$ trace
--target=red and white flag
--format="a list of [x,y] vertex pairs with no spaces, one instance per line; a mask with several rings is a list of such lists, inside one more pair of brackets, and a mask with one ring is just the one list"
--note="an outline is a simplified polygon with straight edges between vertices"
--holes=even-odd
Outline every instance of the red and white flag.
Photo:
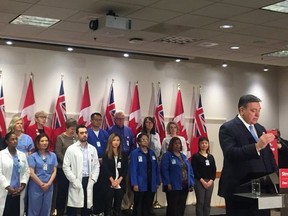
[[66,129],[65,123],[67,119],[66,112],[66,105],[64,91],[63,80],[61,80],[61,82],[59,94],[56,104],[55,108],[55,112],[53,116],[52,123],[52,128],[54,131],[54,137],[56,137],[67,130]]
[[155,110],[155,126],[156,130],[160,137],[161,145],[163,140],[166,136],[165,125],[164,114],[164,110],[162,102],[161,90],[159,86],[158,95],[157,93],[157,98]]
[[207,132],[205,122],[206,124],[205,119],[203,107],[202,105],[201,94],[199,94],[199,101],[197,107],[195,111],[194,119],[193,132],[191,140],[191,155],[192,155],[198,152],[198,141],[200,137],[207,137]]
[[79,115],[78,124],[85,125],[87,127],[89,127],[91,123],[90,122],[90,116],[91,112],[90,110],[91,106],[89,90],[88,85],[88,80],[86,80],[83,94],[82,98],[81,109]]
[[[0,100],[0,129],[1,137],[4,137],[5,136],[7,131],[6,130],[5,114],[4,96],[3,91],[3,86],[1,81],[1,85]],[[1,80],[2,82],[2,79]]]
[[132,101],[130,108],[129,121],[128,126],[131,128],[134,135],[136,138],[136,136],[140,131],[141,133],[142,128],[142,124],[140,107],[139,96],[138,87],[138,83],[136,83],[133,96]]
[[114,125],[114,115],[116,110],[114,98],[113,81],[112,82],[110,89],[109,98],[108,96],[107,104],[103,120],[102,128],[105,130],[107,130]]
[[26,130],[29,125],[33,125],[35,122],[34,116],[35,110],[35,101],[33,88],[33,84],[32,77],[31,77],[28,85],[24,102],[23,107],[21,114],[21,118],[23,119],[24,132]]
[[189,152],[190,152],[189,149],[190,151],[188,140],[187,132],[185,126],[185,122],[184,109],[183,105],[181,91],[179,87],[178,89],[176,101],[176,105],[175,112],[173,120],[177,124],[179,129],[178,134],[179,135],[184,137],[186,141],[187,147],[187,153],[188,153],[187,157],[190,158],[191,156]]

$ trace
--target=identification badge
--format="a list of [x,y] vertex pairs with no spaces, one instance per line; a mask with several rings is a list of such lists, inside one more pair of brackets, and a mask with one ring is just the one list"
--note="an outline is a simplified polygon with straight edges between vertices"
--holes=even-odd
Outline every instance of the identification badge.
[[48,166],[47,163],[44,163],[43,166],[43,170],[47,171],[48,170]]
[[210,163],[208,159],[206,159],[205,162],[206,166],[210,166]]
[[153,154],[152,159],[152,160],[156,160],[156,158]]
[[121,162],[119,161],[117,164],[117,168],[119,168],[120,170],[121,166]]
[[126,142],[127,146],[131,145],[130,144],[128,139]]
[[101,144],[98,140],[96,144],[98,146],[96,147],[101,147]]
[[142,156],[138,156],[138,162],[143,162]]
[[174,159],[171,160],[172,164],[176,164],[176,160]]

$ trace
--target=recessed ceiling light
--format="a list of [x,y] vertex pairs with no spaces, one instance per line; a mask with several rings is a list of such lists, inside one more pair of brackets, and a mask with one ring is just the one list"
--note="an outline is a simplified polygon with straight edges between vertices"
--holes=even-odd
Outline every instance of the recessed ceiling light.
[[61,20],[57,19],[54,19],[42,17],[35,16],[21,15],[19,16],[10,22],[10,23],[14,24],[25,25],[29,25],[41,27],[45,27],[47,28],[55,24]]
[[181,63],[181,59],[176,59],[175,62],[179,63],[180,61]]
[[238,46],[233,46],[231,47],[230,48],[230,49],[235,50],[240,49],[240,47]]
[[70,52],[74,50],[72,47],[68,47],[67,50],[67,51],[71,51]]
[[266,65],[263,69],[264,73],[265,72],[269,71],[268,67]]
[[12,45],[14,43],[11,41],[6,41],[7,46],[8,45]]
[[129,54],[128,53],[124,53],[123,56],[127,58],[128,56],[129,58]]
[[286,1],[283,1],[273,4],[260,8],[266,10],[274,11],[282,13],[288,13],[288,0],[284,0]]
[[225,24],[223,25],[221,25],[220,28],[224,29],[228,29],[233,28],[233,25]]
[[224,68],[228,67],[228,64],[224,62],[223,64],[222,62],[222,67]]

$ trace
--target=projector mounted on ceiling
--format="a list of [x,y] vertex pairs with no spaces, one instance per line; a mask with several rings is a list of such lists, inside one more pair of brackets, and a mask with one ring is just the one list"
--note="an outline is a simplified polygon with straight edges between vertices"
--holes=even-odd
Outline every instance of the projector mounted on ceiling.
[[116,15],[113,11],[109,11],[106,15],[106,16],[93,20],[91,20],[89,24],[89,28],[94,31],[98,29],[105,28],[112,28],[124,30],[130,30],[131,28],[131,20],[130,20],[127,18],[120,17]]

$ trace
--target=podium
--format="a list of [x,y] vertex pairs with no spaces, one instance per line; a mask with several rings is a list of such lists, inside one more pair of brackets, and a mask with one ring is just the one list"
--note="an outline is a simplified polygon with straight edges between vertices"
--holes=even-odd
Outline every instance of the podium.
[[[261,179],[266,181],[270,181],[273,185],[275,189],[275,193],[268,193],[270,194],[260,193],[262,194],[257,196],[257,195],[250,193],[236,193],[233,195],[238,196],[239,196],[245,199],[249,199],[255,201],[257,204],[259,210],[268,209],[280,209],[280,215],[283,216],[287,216],[288,214],[288,188],[288,184],[284,184],[285,185],[287,185],[285,188],[281,187],[288,179],[286,178],[282,179],[281,177],[284,172],[284,177],[288,176],[288,169],[281,169],[279,170],[280,176],[280,180],[279,177],[278,172],[267,175],[260,178],[259,177],[259,181]],[[251,182],[247,182],[249,183],[244,183],[247,184],[251,184]],[[280,187],[278,190],[278,185],[280,185]]]

